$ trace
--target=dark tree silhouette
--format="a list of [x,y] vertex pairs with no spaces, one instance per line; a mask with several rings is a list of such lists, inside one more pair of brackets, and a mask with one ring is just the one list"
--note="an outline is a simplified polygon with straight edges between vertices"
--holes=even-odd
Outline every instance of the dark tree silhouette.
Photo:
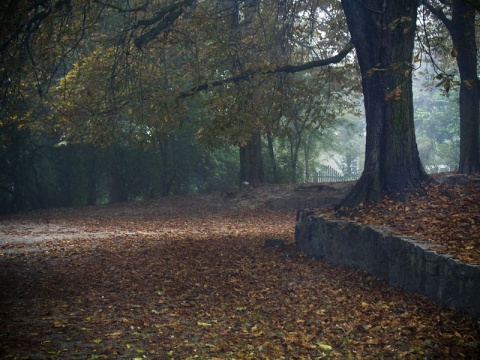
[[399,192],[420,189],[424,181],[428,179],[420,160],[416,143],[414,128],[412,85],[411,75],[418,1],[412,0],[390,1],[369,1],[343,0],[342,2],[348,25],[356,51],[361,71],[367,127],[365,162],[364,172],[356,185],[340,205],[352,206],[364,201],[379,201],[385,192]]

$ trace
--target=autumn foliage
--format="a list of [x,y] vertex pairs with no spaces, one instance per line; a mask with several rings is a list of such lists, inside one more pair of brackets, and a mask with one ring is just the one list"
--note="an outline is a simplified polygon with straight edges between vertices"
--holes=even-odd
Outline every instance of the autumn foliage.
[[433,245],[432,250],[444,254],[448,254],[461,261],[474,264],[480,264],[480,182],[477,174],[472,174],[469,179],[459,176],[460,183],[450,184],[446,182],[433,182],[425,185],[423,190],[404,195],[399,200],[398,195],[385,196],[381,204],[363,204],[353,209],[345,209],[339,213],[331,212],[323,215],[333,217],[348,214],[348,218],[360,223],[379,226],[393,234],[407,236]]
[[[455,311],[442,309],[421,296],[404,294],[363,272],[334,266],[308,258],[296,250],[293,243],[294,210],[272,211],[262,207],[223,202],[216,197],[179,198],[136,204],[45,211],[2,218],[0,224],[0,307],[2,322],[0,333],[0,352],[4,359],[316,359],[324,358],[353,359],[391,358],[418,359],[474,359],[480,354],[480,328],[472,319]],[[263,246],[268,238],[284,238],[286,247],[270,248]]]

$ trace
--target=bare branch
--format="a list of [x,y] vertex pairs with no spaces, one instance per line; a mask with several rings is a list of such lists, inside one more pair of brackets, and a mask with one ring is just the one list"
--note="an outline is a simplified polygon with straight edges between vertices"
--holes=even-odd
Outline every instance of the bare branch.
[[150,4],[151,0],[146,0],[143,5],[138,6],[135,8],[123,8],[119,6],[109,3],[104,2],[99,0],[94,0],[94,3],[96,3],[105,7],[109,7],[114,9],[122,13],[135,12],[142,11],[146,11],[148,7]]

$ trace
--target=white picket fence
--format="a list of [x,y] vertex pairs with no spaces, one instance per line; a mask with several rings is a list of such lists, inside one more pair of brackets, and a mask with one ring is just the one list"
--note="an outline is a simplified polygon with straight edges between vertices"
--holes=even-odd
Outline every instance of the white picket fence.
[[313,176],[313,183],[332,182],[339,182],[352,181],[356,180],[360,177],[361,173],[357,171],[351,173],[351,174],[347,175],[340,172],[330,166],[324,166],[318,171],[314,171]]

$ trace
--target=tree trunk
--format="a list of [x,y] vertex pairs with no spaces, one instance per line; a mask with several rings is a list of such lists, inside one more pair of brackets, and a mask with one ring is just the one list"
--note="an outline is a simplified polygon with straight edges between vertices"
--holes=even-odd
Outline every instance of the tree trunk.
[[305,182],[309,182],[311,181],[310,177],[310,163],[309,165],[310,159],[310,154],[309,145],[307,144],[305,145],[304,146],[304,154],[305,178]]
[[352,178],[353,174],[353,165],[354,155],[350,153],[347,153],[345,157],[345,166],[344,175],[349,178]]
[[167,135],[160,138],[158,138],[160,154],[161,166],[161,197],[167,197],[171,194],[171,190],[174,182],[175,176],[175,166],[173,157],[172,146],[172,139],[170,135]]
[[75,162],[75,157],[79,155],[74,144],[66,147],[57,148],[54,154],[59,158],[59,167],[58,172],[60,175],[61,186],[60,187],[60,193],[61,197],[60,200],[61,206],[66,207],[71,207],[73,204],[75,196],[74,166]]
[[118,149],[116,149],[116,145],[113,145],[108,148],[106,155],[107,157],[107,164],[109,172],[110,178],[110,185],[109,202],[112,204],[126,202],[128,199],[125,180],[125,174],[124,165],[121,161],[118,153]]
[[299,135],[297,131],[295,134],[296,135],[292,135],[288,136],[289,141],[290,145],[290,150],[291,172],[292,170],[291,178],[291,182],[293,183],[297,183],[297,170],[298,156],[300,145],[301,138],[301,134]]
[[460,106],[460,147],[459,172],[467,174],[475,172],[480,170],[479,115],[480,117],[479,108],[479,88],[477,70],[477,52],[475,34],[475,9],[469,6],[462,0],[454,0],[452,10],[452,29],[451,33],[454,47],[457,54],[457,62],[459,69],[461,79],[459,104]]
[[356,185],[343,201],[342,206],[353,206],[366,201],[380,201],[385,192],[401,192],[407,190],[421,189],[422,182],[428,179],[420,160],[415,138],[413,112],[412,80],[411,76],[417,5],[416,0],[386,1],[372,1],[342,0],[347,23],[354,43],[361,72],[367,128],[364,172]]
[[263,161],[261,147],[261,135],[260,131],[256,131],[252,136],[247,145],[240,147],[240,182],[248,182],[253,186],[264,183],[266,182],[263,164]]
[[267,134],[268,150],[272,169],[274,181],[274,183],[279,183],[279,179],[277,169],[275,155],[273,141],[273,136],[270,130],[269,132],[268,130]]
[[313,137],[313,133],[309,132],[307,139],[304,145],[304,154],[305,174],[305,182],[309,182],[313,181],[310,168],[310,157],[312,145],[313,141],[314,143]]
[[97,150],[91,146],[87,146],[86,150],[87,154],[87,162],[88,160],[87,167],[87,205],[96,205],[97,189]]
[[[261,147],[261,131],[256,131],[251,136],[246,145],[240,146],[239,154],[240,156],[240,183],[247,182],[254,186],[266,182]],[[242,26],[240,22],[241,13],[240,8],[240,3],[232,0],[224,0],[225,10],[230,12],[231,19],[230,26],[230,42],[232,46],[230,55],[232,59],[232,68],[236,74],[244,72],[244,66],[242,56],[242,50],[238,45],[241,41],[240,35],[242,31]],[[235,87],[240,92],[239,81],[234,81]],[[247,108],[242,110],[246,112]]]

